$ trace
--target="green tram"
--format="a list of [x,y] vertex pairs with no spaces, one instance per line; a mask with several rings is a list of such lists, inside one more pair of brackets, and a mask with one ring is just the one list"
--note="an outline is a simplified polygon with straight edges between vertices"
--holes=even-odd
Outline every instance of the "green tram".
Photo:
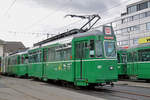
[[19,77],[24,76],[26,76],[28,72],[28,52],[23,52],[19,53],[13,54],[7,57],[8,61],[8,64],[6,69],[6,73],[8,73],[8,75],[14,75]]
[[128,50],[127,55],[128,62],[127,63],[127,74],[130,78],[131,79],[140,79],[148,81],[150,81],[150,44],[142,44],[140,45],[135,47]]
[[117,67],[117,63],[116,42],[116,38],[112,27],[110,26],[104,26],[102,31],[98,30],[94,30],[82,33],[72,34],[71,35],[65,34],[61,34],[53,37],[48,40],[45,40],[36,44],[33,48],[29,49],[28,54],[29,58],[28,71],[28,75],[31,77],[39,78],[45,80],[52,80],[59,81],[65,83],[72,83],[77,86],[95,86],[107,84],[113,85],[112,81],[113,82],[114,82],[118,80]]
[[127,49],[118,49],[117,52],[118,65],[117,69],[118,67],[118,78],[120,79],[127,78],[127,74],[126,76],[127,70]]

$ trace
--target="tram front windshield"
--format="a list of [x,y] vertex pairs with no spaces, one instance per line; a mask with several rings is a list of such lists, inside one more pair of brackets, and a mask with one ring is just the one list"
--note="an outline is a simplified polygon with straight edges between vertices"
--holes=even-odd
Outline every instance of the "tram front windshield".
[[105,49],[105,53],[106,57],[111,58],[116,58],[116,47],[115,42],[111,41],[105,41],[104,44]]

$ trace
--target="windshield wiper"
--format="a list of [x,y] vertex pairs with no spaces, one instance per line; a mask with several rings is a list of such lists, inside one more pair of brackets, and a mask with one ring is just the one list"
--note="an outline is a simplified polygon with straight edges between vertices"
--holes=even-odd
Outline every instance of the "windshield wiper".
[[116,50],[114,49],[108,56],[114,57],[113,56],[112,54],[116,51]]

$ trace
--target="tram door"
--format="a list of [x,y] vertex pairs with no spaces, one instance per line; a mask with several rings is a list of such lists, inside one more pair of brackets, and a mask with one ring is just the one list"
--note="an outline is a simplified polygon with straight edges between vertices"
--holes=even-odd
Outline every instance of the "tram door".
[[[43,51],[43,62],[45,62],[47,61],[47,55],[48,51],[46,47]],[[42,65],[42,75],[45,79],[46,75],[46,64],[44,63]]]
[[138,73],[138,65],[137,60],[138,62],[138,57],[137,52],[133,52],[133,67],[132,65],[133,69],[132,68],[133,72],[133,76],[134,74],[136,76]]
[[85,61],[88,57],[89,52],[88,54],[89,50],[88,49],[88,41],[79,41],[75,43],[75,74],[76,80],[82,80],[86,79],[86,70]]

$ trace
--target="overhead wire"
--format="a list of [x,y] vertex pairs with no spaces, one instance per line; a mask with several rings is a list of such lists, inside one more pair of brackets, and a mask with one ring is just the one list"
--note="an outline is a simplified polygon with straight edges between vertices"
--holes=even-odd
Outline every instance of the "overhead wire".
[[[117,4],[109,9],[106,9],[106,11],[101,13],[104,13],[103,15],[107,16],[105,15],[110,16],[109,14],[111,13],[105,13],[107,12],[108,12],[113,9],[122,5],[123,4],[125,4],[131,1],[127,0],[124,0],[124,1],[118,4]],[[99,25],[93,28],[98,28],[102,26],[104,24],[100,24],[102,25]],[[108,22],[104,23],[106,24],[110,23]],[[112,21],[115,22],[117,20]]]
[[13,7],[17,0],[14,0],[10,5],[6,11],[5,10],[4,15],[7,15],[11,8]]
[[[99,13],[105,15],[107,15],[110,13],[105,13],[119,6],[121,6],[121,5],[126,3],[130,1],[128,0],[126,0],[122,2],[118,4],[117,4],[114,6],[110,8],[105,10],[106,11]],[[77,22],[79,22],[81,20],[74,22],[63,27],[66,27],[76,23]],[[104,13],[105,14],[103,14],[103,13]],[[61,28],[62,28],[62,27],[61,26]]]

